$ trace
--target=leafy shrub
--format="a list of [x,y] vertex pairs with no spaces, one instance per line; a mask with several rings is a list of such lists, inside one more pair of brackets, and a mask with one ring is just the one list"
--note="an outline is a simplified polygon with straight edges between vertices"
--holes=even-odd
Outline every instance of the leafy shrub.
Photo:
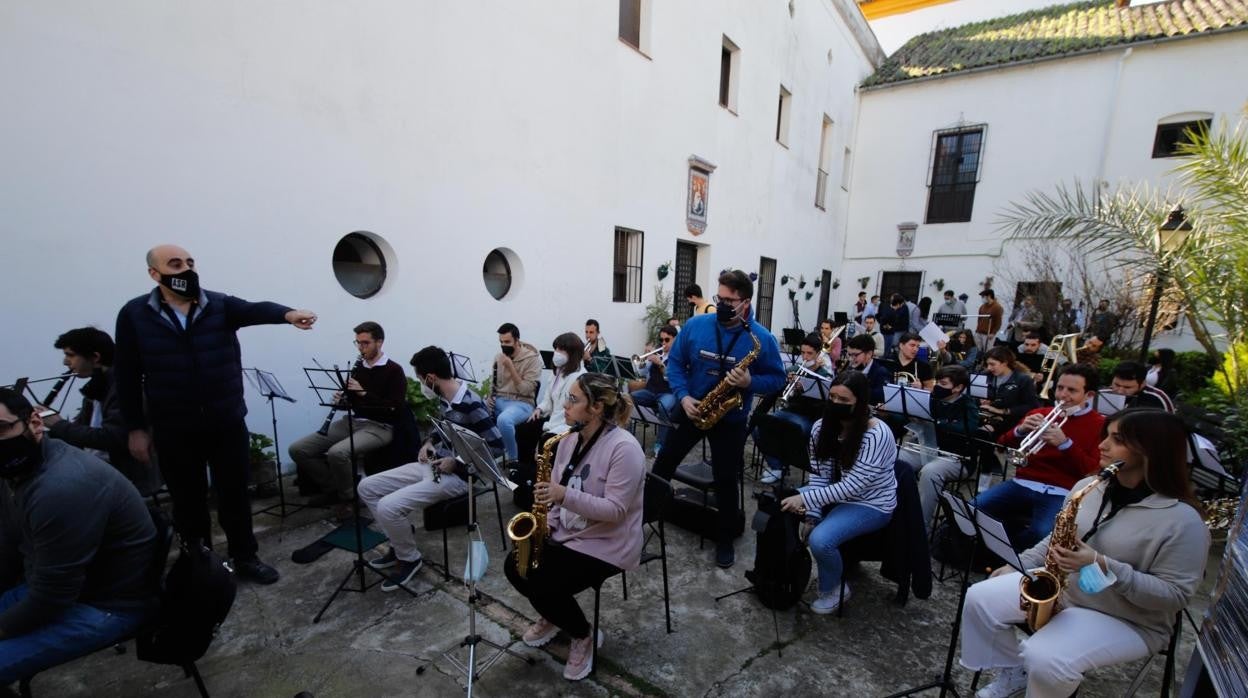
[[1205,387],[1218,368],[1216,361],[1205,352],[1197,351],[1176,353],[1175,368],[1176,388],[1178,392],[1185,395],[1199,392]]
[[407,377],[406,401],[411,409],[418,424],[428,424],[432,417],[440,415],[441,409],[437,399],[426,398],[421,391],[419,382],[411,377]]

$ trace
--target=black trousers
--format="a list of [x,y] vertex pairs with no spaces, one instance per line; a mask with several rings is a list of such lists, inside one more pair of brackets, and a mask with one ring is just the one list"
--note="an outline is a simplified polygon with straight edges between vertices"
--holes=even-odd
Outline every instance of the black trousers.
[[543,550],[539,569],[529,570],[526,578],[521,578],[516,569],[515,550],[508,554],[504,566],[506,576],[516,590],[526,597],[540,615],[576,639],[583,639],[589,636],[591,627],[575,598],[577,593],[599,585],[608,578],[622,571],[616,566],[558,544],[548,543]]
[[211,545],[211,522],[207,501],[209,468],[217,501],[219,523],[227,536],[229,557],[240,559],[254,557],[258,548],[253,531],[249,497],[247,489],[249,480],[249,435],[244,421],[229,426],[154,430],[154,441],[161,473],[169,489],[173,502],[175,528],[184,539]]
[[678,418],[678,425],[670,432],[652,466],[652,472],[657,476],[669,481],[677,468],[692,448],[705,436],[710,446],[714,489],[718,514],[716,524],[716,544],[730,545],[733,541],[739,516],[738,481],[744,466],[744,446],[747,435],[747,425],[744,419],[729,422],[726,417],[705,432],[684,418]]

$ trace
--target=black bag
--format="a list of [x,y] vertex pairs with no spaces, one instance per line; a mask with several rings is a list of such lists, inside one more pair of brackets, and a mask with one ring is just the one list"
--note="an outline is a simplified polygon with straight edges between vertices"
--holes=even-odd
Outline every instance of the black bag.
[[205,547],[183,545],[179,556],[165,577],[161,592],[161,604],[156,623],[137,637],[137,659],[155,663],[182,665],[196,661],[204,655],[231,608],[236,594],[236,582],[234,574],[223,558]]
[[745,573],[763,605],[776,610],[787,610],[799,601],[810,580],[812,561],[808,549],[799,539],[800,516],[780,511],[780,501],[797,490],[776,488],[775,493],[765,492],[758,494],[759,506],[751,527],[757,532],[756,543],[755,568]]

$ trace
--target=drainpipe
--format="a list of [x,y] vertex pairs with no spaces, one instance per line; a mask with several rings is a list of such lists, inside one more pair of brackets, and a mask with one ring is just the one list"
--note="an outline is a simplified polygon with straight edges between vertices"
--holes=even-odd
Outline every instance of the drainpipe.
[[1118,95],[1120,82],[1125,69],[1125,63],[1133,53],[1133,47],[1128,47],[1123,51],[1118,60],[1113,81],[1108,91],[1109,101],[1106,120],[1102,137],[1102,146],[1094,182],[1094,192],[1098,197],[1103,187],[1108,184],[1104,181],[1111,135],[1114,129],[1114,125],[1119,99]]

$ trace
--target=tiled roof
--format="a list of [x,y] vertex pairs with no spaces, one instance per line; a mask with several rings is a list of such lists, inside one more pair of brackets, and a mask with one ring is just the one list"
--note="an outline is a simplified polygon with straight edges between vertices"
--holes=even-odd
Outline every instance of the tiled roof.
[[1118,8],[1109,0],[1096,0],[1056,6],[915,36],[891,56],[863,83],[867,87],[991,66],[1004,66],[1029,60],[1091,52],[1107,47],[1231,28],[1248,29],[1248,0],[1178,0]]

